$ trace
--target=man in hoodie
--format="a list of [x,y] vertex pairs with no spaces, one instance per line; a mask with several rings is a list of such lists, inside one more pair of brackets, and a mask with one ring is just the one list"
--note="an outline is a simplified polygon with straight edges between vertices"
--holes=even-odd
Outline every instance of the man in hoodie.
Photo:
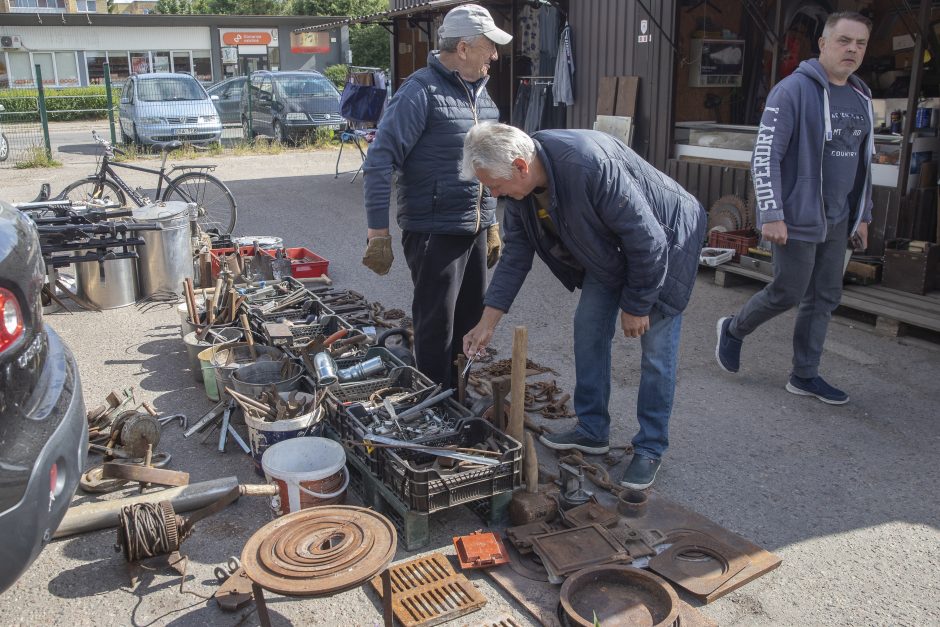
[[668,428],[674,397],[682,316],[694,286],[706,223],[703,207],[693,196],[610,134],[588,130],[545,130],[529,136],[515,127],[489,123],[470,130],[465,141],[463,168],[465,176],[479,179],[496,196],[509,196],[503,212],[507,247],[487,290],[481,320],[464,338],[464,353],[473,356],[488,344],[501,317],[508,312],[537,254],[568,290],[581,289],[573,323],[576,382],[573,400],[579,423],[571,431],[540,436],[541,443],[555,450],[574,450],[601,455],[609,450],[612,341],[618,321],[625,337],[638,340],[641,349],[640,376],[636,405],[639,429],[633,440],[634,454],[619,484],[639,490],[652,486],[668,444]]
[[477,5],[463,5],[448,11],[439,29],[440,49],[429,54],[427,66],[413,73],[395,94],[382,118],[364,164],[364,196],[367,215],[367,249],[362,263],[381,276],[389,272],[393,259],[389,226],[389,211],[392,173],[397,172],[397,222],[402,231],[402,245],[414,286],[412,313],[414,326],[416,365],[423,373],[447,389],[455,384],[454,362],[461,349],[461,339],[481,315],[487,268],[495,265],[500,253],[499,227],[495,220],[495,201],[478,181],[460,180],[460,162],[464,136],[477,122],[498,120],[499,112],[486,90],[490,63],[498,59],[497,46],[509,43],[513,37],[497,27],[487,10]]
[[874,138],[870,89],[854,74],[863,60],[871,29],[871,20],[856,12],[840,12],[829,15],[819,42],[820,57],[802,62],[795,72],[776,85],[768,96],[752,157],[752,177],[757,203],[757,216],[763,238],[772,244],[774,278],[763,290],[753,296],[736,315],[721,318],[717,325],[716,359],[723,370],[733,373],[739,371],[742,340],[767,321],[799,304],[794,332],[792,370],[785,389],[794,394],[814,397],[828,404],[846,404],[849,395],[820,378],[818,370],[831,313],[840,303],[847,242],[862,251],[867,247],[868,225],[871,219],[871,160]]

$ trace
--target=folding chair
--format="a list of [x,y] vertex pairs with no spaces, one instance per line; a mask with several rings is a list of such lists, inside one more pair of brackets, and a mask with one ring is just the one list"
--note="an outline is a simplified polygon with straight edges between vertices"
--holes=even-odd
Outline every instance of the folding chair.
[[368,146],[374,139],[378,122],[382,114],[387,96],[387,89],[375,85],[377,80],[385,84],[384,72],[377,68],[366,68],[359,66],[350,66],[340,103],[340,112],[347,121],[347,130],[340,135],[341,144],[335,168],[335,179],[340,175],[339,166],[345,144],[349,142],[354,143],[360,155],[361,161],[350,182],[354,182],[360,172],[367,154],[362,145]]

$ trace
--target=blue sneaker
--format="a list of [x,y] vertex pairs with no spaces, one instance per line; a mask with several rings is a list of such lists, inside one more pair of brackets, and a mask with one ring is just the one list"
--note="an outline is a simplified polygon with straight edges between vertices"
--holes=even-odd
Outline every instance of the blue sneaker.
[[732,373],[738,372],[740,365],[740,353],[743,341],[733,336],[729,330],[733,316],[727,316],[719,319],[717,323],[717,340],[715,352],[716,359],[720,367],[727,372]]
[[620,482],[621,486],[637,490],[642,490],[651,486],[661,465],[661,460],[649,458],[635,453]]
[[788,382],[785,387],[787,391],[797,395],[808,396],[812,396],[827,404],[838,405],[847,403],[849,399],[848,395],[844,392],[834,387],[829,384],[819,376],[812,378],[802,378],[791,374]]
[[555,434],[544,434],[539,436],[539,440],[550,449],[563,451],[568,450],[577,450],[589,454],[606,454],[609,450],[609,442],[593,440],[588,438],[575,429],[567,432]]

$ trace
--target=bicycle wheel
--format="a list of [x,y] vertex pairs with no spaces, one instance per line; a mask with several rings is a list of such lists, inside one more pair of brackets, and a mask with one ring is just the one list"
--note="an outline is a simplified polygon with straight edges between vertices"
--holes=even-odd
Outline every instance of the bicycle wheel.
[[204,232],[217,229],[220,234],[230,234],[235,226],[237,215],[236,203],[232,194],[225,184],[214,176],[200,172],[188,172],[171,180],[163,196],[163,200],[178,200],[189,203],[195,203],[199,209],[197,221]]
[[74,182],[66,187],[56,198],[56,200],[70,200],[74,203],[86,204],[90,201],[101,202],[111,205],[125,206],[126,198],[123,192],[116,184],[109,180],[100,181],[93,176]]

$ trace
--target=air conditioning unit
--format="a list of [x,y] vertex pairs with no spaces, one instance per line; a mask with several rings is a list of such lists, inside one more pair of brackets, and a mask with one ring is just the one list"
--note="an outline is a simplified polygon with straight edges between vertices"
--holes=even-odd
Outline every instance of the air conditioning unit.
[[22,43],[20,35],[2,35],[0,38],[0,48],[7,49],[18,49],[22,48]]

